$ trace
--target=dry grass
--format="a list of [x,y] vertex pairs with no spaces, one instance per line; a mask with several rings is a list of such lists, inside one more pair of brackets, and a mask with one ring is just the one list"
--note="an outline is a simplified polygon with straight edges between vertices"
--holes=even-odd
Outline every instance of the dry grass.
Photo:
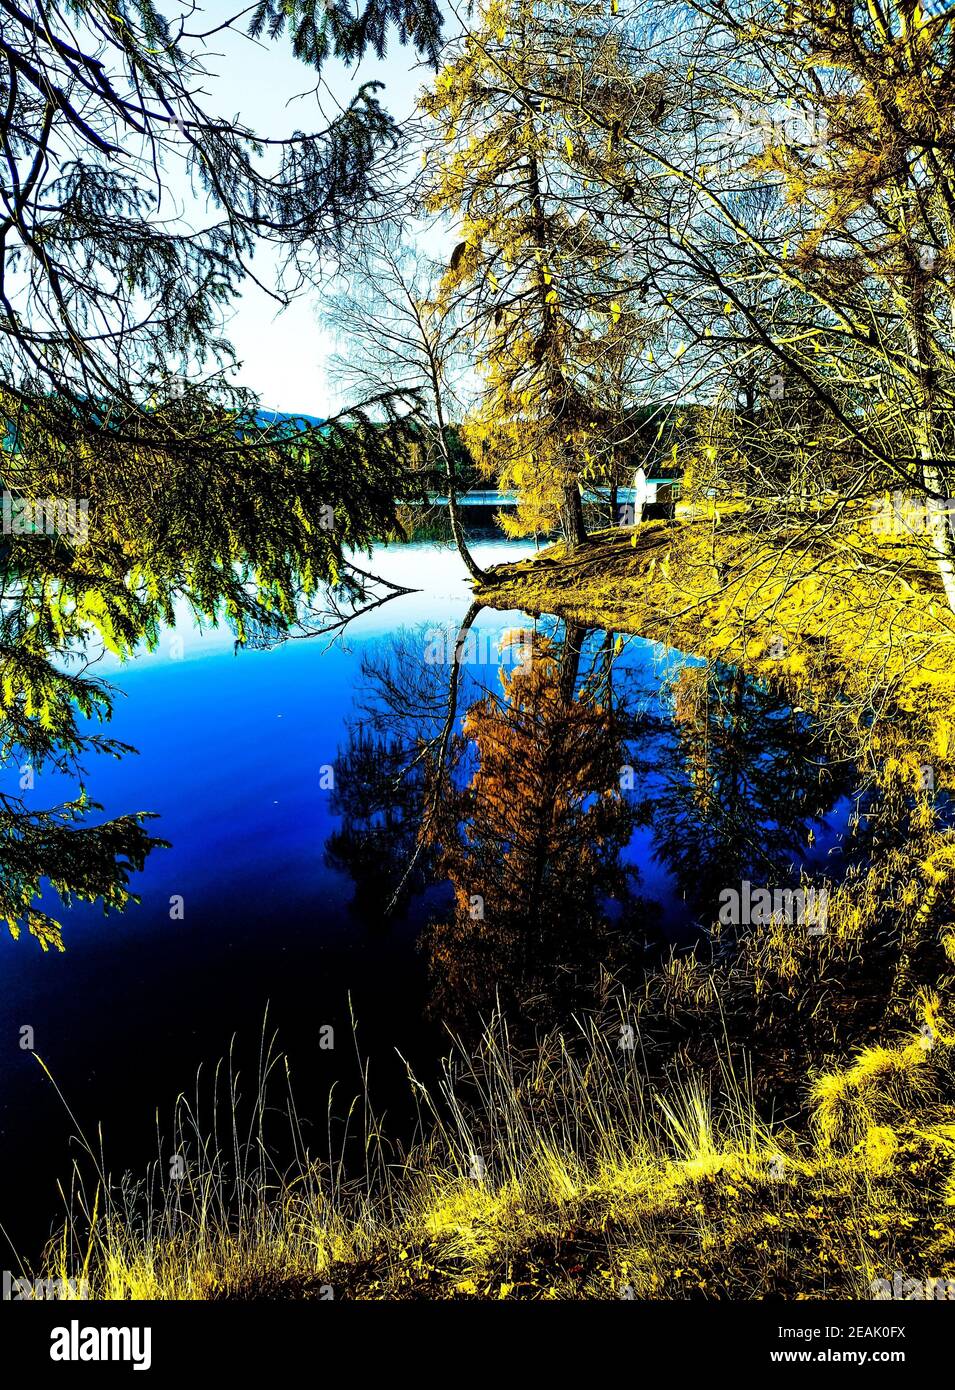
[[[865,1297],[870,1279],[895,1272],[940,1276],[955,1272],[952,1165],[955,1110],[951,1105],[951,1040],[932,999],[922,1009],[934,1032],[930,1051],[920,1031],[815,1079],[810,1129],[770,1125],[756,1107],[747,1075],[725,1064],[716,1080],[676,1074],[663,1089],[648,1085],[639,1048],[621,1049],[621,1020],[634,1014],[625,1000],[618,1021],[583,1021],[572,1036],[553,1036],[531,1053],[516,1055],[500,1018],[488,1026],[476,1055],[454,1054],[437,1095],[418,1090],[427,1138],[401,1160],[388,1156],[370,1115],[363,1118],[367,1169],[359,1181],[301,1151],[280,1171],[264,1138],[279,1109],[295,1144],[302,1135],[283,1057],[265,1048],[252,1114],[243,1116],[235,1079],[220,1068],[219,1104],[204,1130],[194,1105],[180,1101],[164,1157],[138,1184],[110,1182],[99,1150],[87,1149],[93,1183],[73,1183],[69,1220],[37,1276],[88,1279],[92,1297],[114,1299],[394,1298]],[[169,1179],[167,1154],[190,1154],[184,1178]]]

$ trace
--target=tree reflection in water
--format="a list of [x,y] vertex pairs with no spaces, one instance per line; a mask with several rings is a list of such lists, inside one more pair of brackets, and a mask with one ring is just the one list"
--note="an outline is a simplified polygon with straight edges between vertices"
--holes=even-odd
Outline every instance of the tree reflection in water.
[[[456,1030],[469,1030],[498,1003],[521,1024],[547,1026],[592,1003],[609,979],[633,983],[669,946],[673,933],[664,905],[645,895],[634,847],[640,832],[703,932],[714,919],[720,888],[748,877],[758,882],[796,884],[807,846],[853,786],[856,769],[829,756],[826,736],[783,693],[727,667],[698,665],[679,658],[664,676],[653,662],[628,660],[626,643],[609,633],[548,620],[523,641],[529,660],[500,664],[488,680],[464,658],[448,667],[424,663],[422,634],[400,633],[364,663],[359,715],[339,756],[337,807],[344,825],[328,844],[329,860],[354,875],[357,909],[381,916],[441,883],[450,887],[450,902],[432,912],[420,939],[431,971],[431,1010]],[[479,611],[472,607],[458,633],[458,654]]]

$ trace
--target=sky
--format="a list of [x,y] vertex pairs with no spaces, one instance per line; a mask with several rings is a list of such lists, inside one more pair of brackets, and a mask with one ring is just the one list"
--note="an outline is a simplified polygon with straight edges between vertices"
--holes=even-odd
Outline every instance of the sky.
[[[324,416],[346,404],[347,399],[329,376],[329,360],[335,352],[334,337],[319,320],[320,290],[309,291],[282,312],[266,293],[247,280],[240,301],[226,328],[242,366],[235,379],[260,395],[263,408]],[[288,35],[272,42],[254,42],[240,33],[223,32],[208,41],[205,64],[209,71],[209,108],[227,115],[238,115],[247,126],[271,137],[285,135],[296,129],[321,129],[323,122],[314,97],[315,73],[293,57]],[[416,94],[430,74],[410,48],[402,47],[394,37],[384,63],[369,57],[349,72],[340,65],[328,68],[329,87],[341,101],[364,81],[375,79],[386,83],[381,98],[392,116],[400,121],[413,111]],[[235,0],[206,0],[200,21],[190,20],[192,30],[212,28],[241,8]],[[253,263],[256,274],[266,285],[275,278],[275,261],[267,248],[262,248]],[[161,6],[170,18],[178,12],[175,5]],[[326,117],[333,111],[330,102],[325,102]]]

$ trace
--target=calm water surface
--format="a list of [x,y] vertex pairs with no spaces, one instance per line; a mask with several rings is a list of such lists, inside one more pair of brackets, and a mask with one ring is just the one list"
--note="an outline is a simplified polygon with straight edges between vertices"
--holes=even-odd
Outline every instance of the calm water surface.
[[[104,658],[98,671],[120,691],[109,733],[139,750],[119,761],[100,756],[87,765],[86,787],[107,815],[154,810],[153,832],[172,844],[152,854],[133,885],[142,902],[117,915],[83,903],[62,911],[66,951],[43,953],[32,939],[0,935],[0,1028],[7,1039],[32,1026],[36,1046],[88,1135],[102,1122],[114,1171],[150,1158],[154,1117],[237,1037],[250,1064],[266,1017],[293,1061],[300,1110],[322,1119],[332,1082],[350,1096],[359,1086],[350,1019],[357,1018],[360,1049],[372,1058],[372,1095],[400,1129],[407,1119],[398,1049],[425,1074],[446,1043],[445,1023],[466,1029],[497,985],[537,1000],[541,1024],[553,1022],[589,988],[594,963],[609,953],[624,971],[659,950],[691,941],[711,914],[719,886],[741,876],[786,881],[837,856],[851,801],[808,722],[770,692],[727,671],[704,679],[699,664],[647,642],[484,609],[474,621],[447,732],[445,801],[435,811],[417,753],[445,729],[450,668],[433,660],[435,633],[455,633],[471,600],[458,557],[447,548],[423,544],[382,550],[369,567],[418,589],[351,623],[341,640],[293,640],[268,650],[234,650],[233,633],[180,624],[159,647],[123,665]],[[1,1221],[20,1248],[33,1253],[60,1211],[54,1182],[70,1170],[72,1122],[33,1055],[7,1045],[0,1079]],[[407,867],[423,816],[432,815],[444,849],[418,859],[396,913],[384,910]],[[521,682],[508,632],[534,633],[536,683]],[[38,806],[53,806],[75,792],[74,783],[42,774],[32,794]],[[525,546],[486,541],[475,548],[483,565],[522,554]],[[494,922],[496,935],[472,925],[475,896]],[[335,1028],[335,1049],[320,1048],[321,1029]]]

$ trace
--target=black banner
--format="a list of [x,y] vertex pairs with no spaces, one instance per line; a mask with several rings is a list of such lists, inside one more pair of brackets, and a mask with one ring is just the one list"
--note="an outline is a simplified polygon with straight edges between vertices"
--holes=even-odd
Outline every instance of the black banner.
[[5,1364],[31,1368],[61,1367],[64,1379],[79,1370],[150,1375],[167,1385],[180,1373],[255,1372],[302,1363],[322,1367],[335,1352],[387,1360],[396,1370],[427,1354],[420,1338],[424,1329],[454,1327],[459,1352],[468,1350],[468,1338],[481,1336],[471,1352],[492,1349],[487,1330],[499,1327],[512,1346],[516,1337],[534,1360],[546,1360],[549,1348],[567,1350],[597,1333],[603,1352],[627,1349],[670,1367],[672,1372],[753,1370],[769,1380],[793,1367],[839,1366],[863,1373],[881,1369],[894,1374],[933,1369],[950,1346],[952,1320],[943,1303],[888,1300],[864,1303],[654,1303],[625,1301],[524,1310],[517,1325],[509,1308],[426,1312],[421,1306],[363,1307],[331,1299],[294,1303],[5,1303],[0,1309]]

